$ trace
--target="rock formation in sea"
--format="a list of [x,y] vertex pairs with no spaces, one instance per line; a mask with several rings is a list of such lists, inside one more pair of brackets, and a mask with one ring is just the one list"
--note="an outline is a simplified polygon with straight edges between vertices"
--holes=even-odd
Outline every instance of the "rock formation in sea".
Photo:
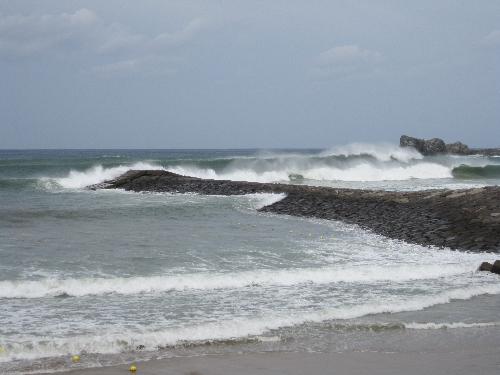
[[468,146],[460,142],[458,142],[451,144],[446,144],[442,139],[438,138],[427,139],[429,140],[412,137],[403,134],[400,138],[400,147],[412,147],[414,148],[423,155],[432,155],[448,153],[466,155],[470,153]]
[[423,155],[453,154],[458,155],[470,155],[475,154],[492,156],[493,155],[500,155],[500,149],[496,148],[472,148],[461,142],[457,142],[446,144],[441,138],[424,139],[412,137],[403,134],[400,138],[400,147],[411,147],[415,149]]

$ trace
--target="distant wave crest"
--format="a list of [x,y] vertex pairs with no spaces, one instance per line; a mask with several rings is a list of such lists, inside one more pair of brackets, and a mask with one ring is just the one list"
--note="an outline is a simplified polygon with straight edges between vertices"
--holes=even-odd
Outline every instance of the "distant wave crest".
[[161,169],[188,176],[221,180],[267,182],[289,182],[300,183],[310,181],[346,181],[359,182],[382,181],[400,181],[414,179],[435,179],[500,178],[500,164],[491,158],[473,157],[458,157],[447,155],[425,157],[413,149],[387,144],[369,144],[356,143],[314,153],[260,153],[250,156],[201,159],[182,159],[151,162],[143,161],[109,167],[98,165],[86,170],[71,170],[65,177],[43,178],[39,180],[46,188],[80,189],[87,186],[115,178],[131,169]]

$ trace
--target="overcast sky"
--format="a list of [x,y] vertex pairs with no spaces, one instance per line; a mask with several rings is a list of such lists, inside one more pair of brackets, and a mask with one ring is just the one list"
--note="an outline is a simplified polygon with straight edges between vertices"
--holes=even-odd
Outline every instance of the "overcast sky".
[[77,0],[0,0],[0,148],[155,148],[326,147],[358,141],[372,142],[385,141],[397,142],[402,133],[424,137],[440,136],[449,141],[461,140],[473,146],[500,146],[500,1],[452,1],[440,0],[398,1],[337,1],[249,0],[245,1]]

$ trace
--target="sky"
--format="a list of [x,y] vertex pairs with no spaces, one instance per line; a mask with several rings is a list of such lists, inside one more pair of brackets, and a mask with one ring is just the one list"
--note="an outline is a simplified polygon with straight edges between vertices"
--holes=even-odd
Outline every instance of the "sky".
[[0,0],[0,148],[324,148],[354,142],[398,142],[400,134],[462,142],[479,147],[500,146],[500,0],[465,1],[451,0],[388,1],[200,0],[105,0]]

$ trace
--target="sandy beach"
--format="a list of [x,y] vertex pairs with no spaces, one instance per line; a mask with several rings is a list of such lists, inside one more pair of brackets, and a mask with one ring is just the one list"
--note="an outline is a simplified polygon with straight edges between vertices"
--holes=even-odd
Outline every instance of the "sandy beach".
[[[459,375],[499,374],[500,370],[500,347],[493,347],[489,349],[482,348],[478,350],[472,348],[468,350],[449,352],[426,352],[404,353],[374,352],[318,353],[264,353],[236,354],[167,359],[137,363],[137,374],[148,375],[156,375],[160,374],[171,375],[227,375],[231,374],[248,375],[276,375],[280,374],[295,375],[319,375],[328,374],[365,375],[419,375],[423,374],[442,375],[448,374]],[[77,375],[116,375],[128,373],[128,365],[68,371],[60,374]]]

